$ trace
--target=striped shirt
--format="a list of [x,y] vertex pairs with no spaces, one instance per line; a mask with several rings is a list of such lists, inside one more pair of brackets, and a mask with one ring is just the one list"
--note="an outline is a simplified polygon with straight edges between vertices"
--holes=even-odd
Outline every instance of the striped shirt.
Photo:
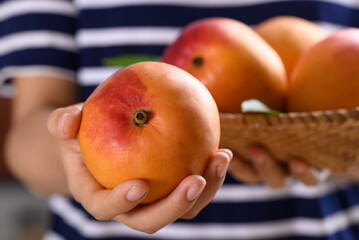
[[[103,65],[106,59],[129,53],[142,53],[160,56],[165,48],[175,40],[183,26],[197,19],[215,16],[221,16],[236,19],[253,26],[270,17],[278,15],[289,15],[298,16],[315,22],[332,31],[348,26],[359,27],[359,0],[353,0],[289,1],[277,0],[107,0],[16,0],[0,1],[0,83],[9,84],[11,78],[21,76],[44,75],[61,77],[70,81],[77,81],[81,87],[81,96],[84,101],[97,85],[119,68]],[[185,239],[219,239],[273,240],[298,239],[310,240],[329,239],[359,239],[359,189],[357,185],[344,181],[329,181],[314,187],[308,187],[293,179],[289,181],[286,187],[278,190],[273,190],[262,184],[249,185],[237,182],[228,175],[224,185],[210,204],[200,212],[198,216],[191,220],[179,220],[151,235],[136,231],[118,222],[94,220],[76,201],[56,194],[48,201],[52,216],[51,226],[43,238],[48,240],[69,239]]]

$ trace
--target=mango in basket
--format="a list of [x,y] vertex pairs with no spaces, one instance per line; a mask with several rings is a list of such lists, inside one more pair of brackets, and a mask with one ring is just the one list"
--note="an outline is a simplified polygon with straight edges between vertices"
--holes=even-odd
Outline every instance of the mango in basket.
[[296,63],[303,53],[315,44],[329,35],[329,34],[325,29],[318,25],[300,17],[292,16],[276,16],[263,21],[254,28],[257,33],[270,44],[271,47],[278,53],[282,60],[286,69],[288,80]]
[[206,18],[194,22],[185,27],[177,40],[170,46],[166,50],[163,55],[163,61],[181,68],[192,74],[206,86],[215,100],[221,112],[241,112],[241,104],[244,100],[251,99],[258,99],[273,109],[280,110],[283,108],[287,90],[287,86],[286,75],[283,63],[277,53],[253,30],[248,26],[241,22],[232,19],[224,18]]
[[347,28],[336,32],[313,46],[309,51],[302,55],[295,68],[291,77],[288,98],[288,111],[295,112],[322,110],[327,110],[344,108],[349,109],[359,106],[359,28]]

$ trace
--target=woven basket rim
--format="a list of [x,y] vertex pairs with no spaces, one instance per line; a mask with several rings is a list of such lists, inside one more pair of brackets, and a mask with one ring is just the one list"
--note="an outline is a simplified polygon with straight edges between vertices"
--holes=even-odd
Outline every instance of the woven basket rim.
[[335,172],[339,172],[344,171],[359,159],[359,107],[351,109],[344,109],[308,112],[298,112],[282,113],[277,115],[238,113],[239,114],[223,113],[220,114],[221,127],[221,147],[228,148],[245,159],[249,159],[248,147],[252,144],[259,144],[266,147],[270,151],[274,158],[281,162],[285,162],[292,156],[298,156],[305,159],[313,166],[319,168],[328,168]]
[[281,113],[278,115],[270,115],[263,113],[220,113],[220,119],[222,125],[228,125],[240,127],[251,128],[285,127],[301,126],[304,127],[318,127],[325,126],[329,127],[335,125],[335,126],[344,125],[359,125],[359,107],[349,109],[344,109],[328,110],[305,112],[295,112]]

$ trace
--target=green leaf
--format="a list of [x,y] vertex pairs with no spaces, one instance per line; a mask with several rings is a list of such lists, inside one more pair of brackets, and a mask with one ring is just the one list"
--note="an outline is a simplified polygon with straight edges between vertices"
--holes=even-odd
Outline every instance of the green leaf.
[[280,114],[281,112],[274,110],[270,109],[270,108],[260,101],[256,99],[248,99],[250,100],[243,101],[241,105],[242,112],[245,113],[264,113],[268,115],[274,115],[276,116]]
[[159,56],[143,54],[123,54],[125,55],[120,55],[104,59],[103,61],[103,65],[108,66],[122,66],[124,67],[138,62],[149,61],[160,61],[160,57]]

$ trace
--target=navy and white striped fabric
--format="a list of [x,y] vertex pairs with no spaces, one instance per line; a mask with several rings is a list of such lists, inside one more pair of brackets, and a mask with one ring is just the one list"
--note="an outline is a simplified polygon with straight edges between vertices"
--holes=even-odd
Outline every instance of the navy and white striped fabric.
[[[252,26],[270,17],[278,15],[292,15],[306,18],[319,24],[332,31],[348,26],[359,27],[359,0],[353,0],[291,1],[274,0],[87,0],[12,0],[0,2],[0,82],[8,83],[11,78],[19,76],[43,75],[56,76],[72,81],[77,81],[81,86],[83,100],[93,91],[94,87],[119,68],[104,66],[104,60],[119,55],[129,53],[141,53],[161,55],[165,47],[175,40],[183,26],[197,19],[214,16],[222,16],[237,19]],[[117,222],[101,222],[94,219],[75,201],[59,195],[52,196],[49,206],[53,213],[52,227],[43,238],[48,240],[67,239],[195,239],[227,239],[270,240],[301,239],[308,240],[341,239],[350,240],[359,239],[359,189],[357,185],[342,181],[329,181],[315,187],[307,187],[293,179],[287,187],[279,190],[272,190],[261,184],[249,185],[238,183],[228,176],[224,185],[210,204],[194,220],[179,220],[152,235],[145,234],[131,229]]]
[[[50,207],[54,213],[54,227],[52,232],[48,232],[45,239],[170,239],[187,239],[191,240],[204,239],[214,239],[218,240],[233,239],[261,239],[265,240],[276,239],[285,240],[289,239],[314,240],[334,239],[353,240],[358,239],[359,233],[359,188],[346,182],[331,182],[315,187],[307,187],[297,182],[288,183],[288,187],[275,191],[262,185],[251,186],[239,184],[232,184],[227,182],[220,190],[209,206],[208,206],[193,220],[180,220],[164,228],[152,236],[130,229],[118,222],[99,222],[83,211],[80,205],[61,196],[54,196],[50,203]],[[55,238],[61,233],[63,238]]]

